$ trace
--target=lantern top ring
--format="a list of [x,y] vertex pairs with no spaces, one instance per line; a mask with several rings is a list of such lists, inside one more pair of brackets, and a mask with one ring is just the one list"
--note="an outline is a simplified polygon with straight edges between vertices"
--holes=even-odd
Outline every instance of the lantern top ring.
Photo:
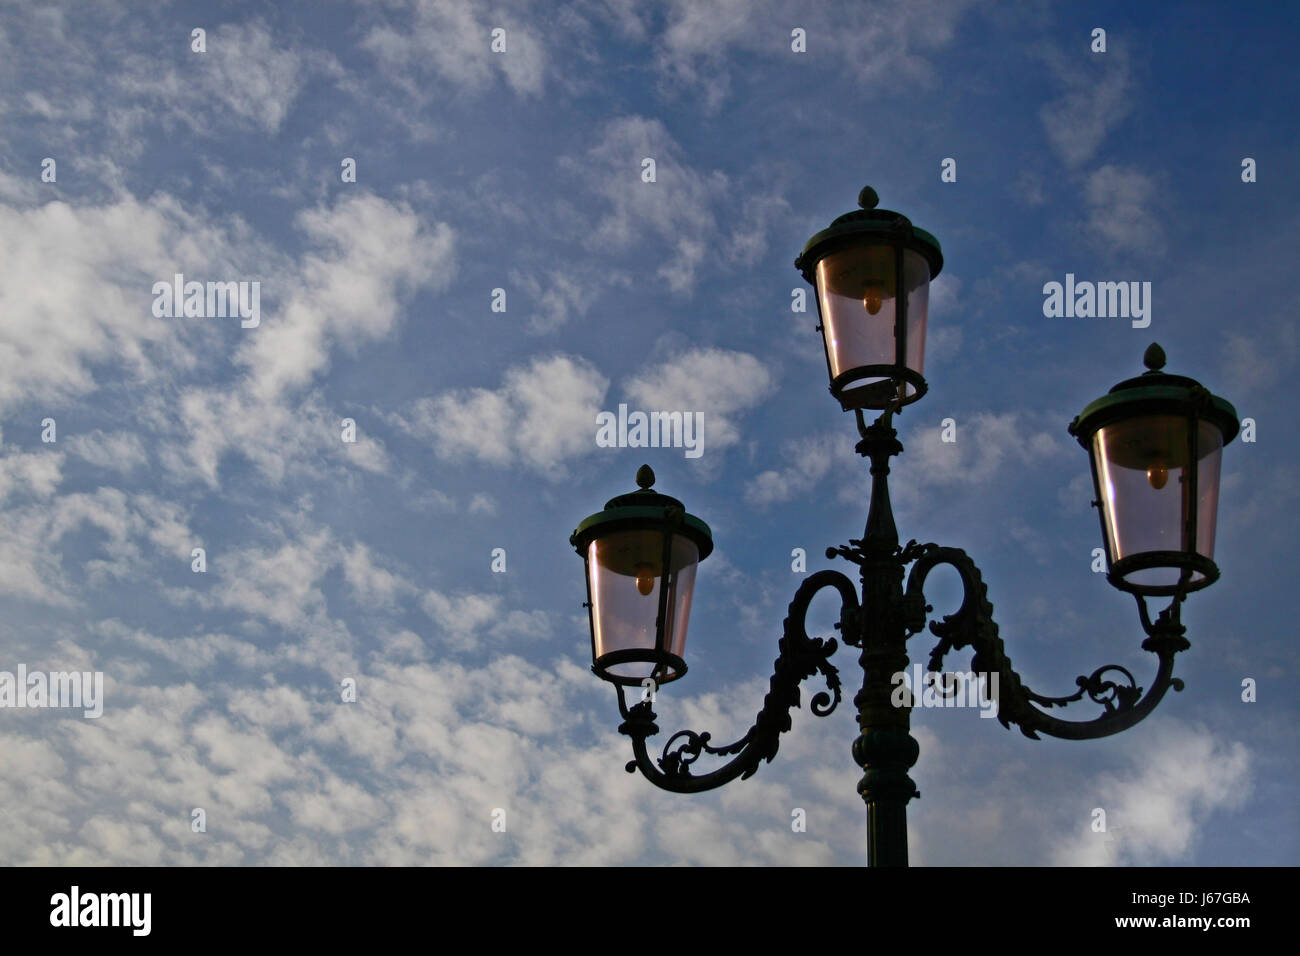
[[815,234],[806,244],[794,264],[808,282],[813,283],[817,262],[844,247],[875,243],[888,244],[899,243],[923,256],[928,263],[931,279],[938,275],[943,265],[943,257],[939,241],[930,233],[913,225],[903,214],[888,210],[875,208],[879,200],[878,195],[872,187],[866,185],[860,193],[858,201],[861,208],[837,217],[827,228]]
[[653,471],[648,465],[643,465],[637,472],[638,491],[617,496],[607,501],[603,510],[584,519],[570,537],[570,543],[580,555],[584,555],[591,541],[609,532],[634,528],[656,527],[670,529],[687,537],[695,544],[701,561],[711,553],[713,546],[711,531],[704,521],[688,513],[680,500],[653,490],[655,478]]

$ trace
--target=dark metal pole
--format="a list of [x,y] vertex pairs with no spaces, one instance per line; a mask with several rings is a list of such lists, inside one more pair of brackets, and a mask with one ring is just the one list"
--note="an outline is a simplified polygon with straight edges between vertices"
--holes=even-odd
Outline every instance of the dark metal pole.
[[906,804],[919,794],[908,772],[919,756],[919,746],[910,733],[910,706],[896,707],[891,699],[895,686],[892,676],[907,671],[906,632],[902,617],[904,564],[899,556],[899,543],[888,492],[889,458],[903,451],[887,414],[865,429],[856,450],[871,461],[872,491],[865,536],[861,543],[862,625],[860,663],[865,674],[862,689],[855,697],[860,733],[853,746],[854,759],[865,772],[857,788],[868,808],[868,866],[907,866]]

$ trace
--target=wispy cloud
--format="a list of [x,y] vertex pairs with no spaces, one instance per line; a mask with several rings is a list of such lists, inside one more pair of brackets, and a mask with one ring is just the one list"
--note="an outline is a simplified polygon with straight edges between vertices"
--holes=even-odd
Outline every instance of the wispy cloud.
[[118,83],[121,93],[135,100],[153,101],[199,134],[210,134],[214,126],[251,125],[271,135],[280,129],[309,76],[314,73],[338,76],[342,71],[332,55],[316,50],[297,49],[284,44],[263,21],[223,24],[205,32],[206,52],[193,51],[188,35],[178,42],[179,58],[169,58],[160,69],[157,55],[127,57]]
[[1131,775],[1104,774],[1096,783],[1097,804],[1105,813],[1106,833],[1092,830],[1092,815],[1079,832],[1060,841],[1053,851],[1054,865],[1168,865],[1187,861],[1203,830],[1216,812],[1239,807],[1250,794],[1251,751],[1241,742],[1225,739],[1205,729],[1159,720],[1146,730],[1151,742],[1139,757],[1134,755]]
[[563,476],[565,461],[595,451],[596,414],[601,410],[610,383],[592,364],[578,357],[555,355],[535,358],[527,364],[507,369],[499,389],[473,388],[450,391],[416,402],[409,416],[402,419],[402,426],[414,435],[432,441],[437,454],[450,460],[475,460],[497,466],[521,464],[554,479]]
[[1137,253],[1156,258],[1165,250],[1165,237],[1157,207],[1158,194],[1152,178],[1138,170],[1107,164],[1088,175],[1085,188],[1085,197],[1088,209],[1086,228],[1096,243],[1112,255],[1130,255]]
[[636,406],[648,410],[678,410],[696,412],[703,415],[707,447],[715,449],[726,448],[740,441],[739,417],[767,397],[776,382],[775,374],[755,356],[745,353],[713,348],[688,349],[639,374],[627,383],[626,391]]
[[973,5],[973,0],[902,2],[894,0],[869,5],[839,4],[793,9],[775,0],[730,0],[708,4],[672,0],[667,25],[657,46],[656,64],[669,88],[700,98],[705,111],[716,112],[729,97],[739,61],[763,63],[768,70],[793,67],[792,32],[796,27],[805,31],[807,57],[848,72],[856,84],[929,83],[935,78],[931,57],[951,43],[964,12]]
[[[669,258],[657,272],[674,291],[683,292],[691,288],[718,226],[712,207],[725,195],[729,179],[720,171],[699,171],[690,165],[684,153],[660,120],[631,115],[607,123],[597,143],[580,159],[568,158],[564,164],[580,173],[604,201],[607,210],[589,238],[589,247],[626,249],[653,236],[669,248]],[[646,158],[655,161],[655,182],[645,182],[642,177]]]
[[1066,52],[1055,48],[1044,50],[1043,59],[1062,90],[1059,97],[1041,108],[1039,115],[1049,144],[1066,166],[1073,169],[1088,163],[1097,153],[1106,138],[1133,111],[1135,91],[1127,55],[1121,47],[1113,46],[1105,54]]
[[[389,16],[392,9],[397,15],[371,26],[360,45],[375,57],[376,66],[422,99],[429,95],[411,77],[428,74],[465,92],[482,93],[500,76],[517,95],[530,96],[542,93],[548,70],[546,44],[538,37],[539,25],[525,4],[511,3],[480,4],[466,0],[414,0],[390,4],[388,9],[371,11],[372,15]],[[493,30],[504,30],[504,52],[492,50]]]

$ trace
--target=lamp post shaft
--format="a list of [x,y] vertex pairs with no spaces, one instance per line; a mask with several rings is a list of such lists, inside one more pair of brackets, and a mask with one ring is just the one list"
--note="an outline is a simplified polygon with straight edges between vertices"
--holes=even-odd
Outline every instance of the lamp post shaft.
[[904,565],[899,556],[899,542],[888,491],[889,458],[903,451],[887,415],[864,430],[857,451],[871,461],[872,493],[865,535],[861,543],[862,623],[860,663],[864,673],[863,689],[855,696],[860,733],[853,746],[854,759],[865,772],[857,788],[868,808],[868,864],[872,866],[907,866],[906,804],[919,793],[907,772],[919,757],[919,746],[910,733],[910,706],[895,706],[892,698],[895,687],[893,676],[907,669],[906,630],[902,617]]

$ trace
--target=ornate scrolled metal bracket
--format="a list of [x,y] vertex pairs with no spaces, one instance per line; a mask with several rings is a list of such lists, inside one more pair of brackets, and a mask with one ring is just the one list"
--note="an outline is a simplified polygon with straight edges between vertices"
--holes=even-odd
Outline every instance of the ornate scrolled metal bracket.
[[[723,746],[712,746],[710,734],[684,730],[669,738],[657,763],[649,755],[646,740],[659,732],[650,700],[643,700],[628,708],[621,688],[615,688],[623,721],[618,730],[632,738],[635,759],[625,766],[629,774],[638,768],[647,779],[663,789],[684,794],[717,788],[737,778],[746,779],[754,774],[763,760],[770,762],[777,753],[780,735],[792,728],[791,708],[800,706],[800,685],[803,680],[821,673],[828,689],[814,695],[809,707],[816,716],[827,716],[841,701],[841,684],[837,670],[829,661],[839,645],[835,639],[810,638],[806,632],[806,616],[813,597],[824,588],[834,587],[841,596],[840,622],[836,625],[847,643],[856,644],[861,627],[860,606],[852,581],[838,571],[823,570],[810,575],[798,589],[788,611],[768,694],[752,728],[738,740]],[[719,769],[696,776],[691,767],[702,754],[734,758]]]
[[[1179,593],[1153,624],[1143,597],[1136,596],[1143,628],[1148,636],[1142,647],[1157,654],[1159,664],[1153,683],[1145,695],[1128,669],[1110,664],[1077,679],[1078,692],[1064,697],[1047,697],[1036,693],[1024,684],[1005,651],[979,569],[963,550],[930,544],[918,545],[911,541],[903,552],[915,555],[915,563],[909,575],[904,599],[903,615],[908,637],[921,631],[932,608],[924,602],[923,586],[932,569],[945,563],[958,572],[963,586],[963,602],[956,612],[930,624],[930,631],[940,639],[929,658],[929,670],[940,673],[945,653],[969,646],[973,648],[972,668],[979,674],[997,674],[997,717],[1005,728],[1015,723],[1026,736],[1037,740],[1039,733],[1064,739],[1090,739],[1116,734],[1136,724],[1152,712],[1170,688],[1181,692],[1184,681],[1172,676],[1174,655],[1189,646],[1178,614],[1184,594]],[[1040,707],[1063,707],[1086,696],[1104,708],[1102,716],[1086,721],[1061,720],[1044,712]]]

